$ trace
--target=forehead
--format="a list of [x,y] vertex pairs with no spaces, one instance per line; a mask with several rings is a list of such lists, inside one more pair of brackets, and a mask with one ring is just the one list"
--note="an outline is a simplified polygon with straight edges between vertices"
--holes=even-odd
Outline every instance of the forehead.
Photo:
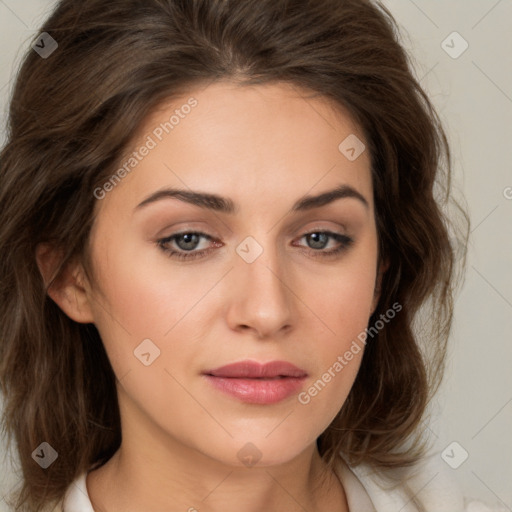
[[343,183],[349,184],[371,198],[370,157],[364,147],[364,134],[345,109],[324,97],[285,83],[243,86],[230,82],[215,82],[206,87],[191,89],[188,93],[162,103],[144,120],[121,165],[145,146],[150,147],[122,181],[108,197],[108,202],[121,196],[132,205],[142,197],[165,185],[217,193],[234,192],[241,202],[267,197],[270,202],[284,195],[298,197],[315,188],[314,192]]

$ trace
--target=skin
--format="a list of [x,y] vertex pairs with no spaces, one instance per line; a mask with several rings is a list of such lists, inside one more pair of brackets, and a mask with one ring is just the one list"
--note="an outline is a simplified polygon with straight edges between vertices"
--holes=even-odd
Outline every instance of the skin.
[[[87,281],[79,264],[69,268],[49,291],[54,301],[76,322],[92,322],[97,326],[116,376],[123,435],[122,448],[101,468],[88,474],[87,485],[95,511],[194,511],[243,511],[349,510],[343,487],[319,456],[315,441],[340,410],[356,377],[363,352],[359,352],[306,406],[298,402],[297,394],[272,405],[246,404],[211,387],[200,372],[244,359],[266,362],[278,359],[291,362],[308,373],[303,392],[325,373],[365,328],[378,300],[377,237],[368,151],[350,162],[337,148],[348,135],[364,136],[345,111],[321,98],[305,98],[306,92],[285,84],[242,87],[230,82],[217,82],[161,106],[146,119],[132,150],[139,149],[149,135],[192,95],[199,103],[103,200],[98,200],[94,227],[91,236],[92,259],[98,280],[97,286]],[[138,204],[153,193],[169,186],[222,195],[235,202],[239,210],[234,214],[215,212],[170,197],[136,209]],[[195,251],[212,248],[212,252],[189,262],[170,258],[158,245],[158,239],[189,231],[202,231],[221,243],[201,238]],[[317,195],[345,183],[367,198],[368,207],[354,197],[343,198],[309,211],[291,213],[293,203],[306,195]],[[341,245],[331,237],[320,250],[306,234],[324,230],[353,237],[354,243],[336,256],[324,257],[317,255]],[[148,337],[160,349],[160,356],[147,367],[134,356],[134,350]],[[264,251],[253,263],[248,263],[234,250],[248,236],[252,236]],[[249,442],[256,446],[261,458],[253,467],[246,467],[236,453]],[[43,273],[51,267],[52,252],[40,250],[37,258]],[[176,252],[186,246],[183,240],[168,243]]]

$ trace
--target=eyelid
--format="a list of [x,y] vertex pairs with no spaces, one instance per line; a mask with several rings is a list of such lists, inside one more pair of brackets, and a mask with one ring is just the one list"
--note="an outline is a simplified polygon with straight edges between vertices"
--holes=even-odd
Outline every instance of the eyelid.
[[[219,246],[219,242],[224,245],[222,242],[207,233],[189,229],[174,233],[166,237],[157,240],[157,246],[171,258],[184,261],[190,261],[203,258],[210,253],[215,250],[215,247],[210,247],[206,249],[189,251],[170,249],[164,245],[171,242],[180,236],[185,234],[196,235],[211,241]],[[299,245],[302,252],[312,256],[315,258],[320,257],[326,258],[339,256],[348,249],[354,243],[354,239],[350,236],[332,231],[327,229],[314,228],[301,234],[298,238],[299,240],[311,234],[325,234],[330,239],[336,240],[340,244],[337,248],[327,250],[323,249],[315,249],[309,248]]]
[[[210,240],[219,241],[217,237],[208,233],[208,232],[192,228],[186,228],[176,232],[164,237],[159,237],[159,241],[171,241],[175,237],[186,234],[195,234]],[[324,227],[316,226],[300,234],[297,238],[299,239],[307,235],[315,233],[323,233],[351,238],[345,233],[339,233],[331,229]]]

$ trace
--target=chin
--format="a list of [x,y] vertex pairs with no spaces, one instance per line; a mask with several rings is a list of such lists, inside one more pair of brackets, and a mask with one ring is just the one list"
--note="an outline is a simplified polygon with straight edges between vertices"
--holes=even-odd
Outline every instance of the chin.
[[310,438],[305,435],[300,438],[291,438],[288,436],[276,435],[272,438],[273,434],[268,435],[252,436],[248,433],[229,440],[228,444],[224,444],[217,447],[212,454],[211,446],[206,454],[227,465],[242,468],[259,468],[277,466],[288,463],[296,458],[315,443],[316,437]]

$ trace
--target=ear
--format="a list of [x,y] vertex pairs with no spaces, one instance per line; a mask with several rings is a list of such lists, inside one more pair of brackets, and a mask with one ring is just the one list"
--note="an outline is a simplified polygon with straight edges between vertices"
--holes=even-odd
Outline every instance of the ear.
[[[82,266],[77,263],[69,263],[66,267],[62,269],[48,289],[48,294],[64,313],[73,320],[80,323],[93,323],[94,319],[90,305],[90,290]],[[39,244],[36,248],[36,261],[46,287],[50,283],[62,259],[62,251],[55,248],[48,244]]]
[[376,309],[381,295],[381,291],[382,279],[384,274],[389,267],[389,260],[385,260],[380,262],[377,274],[374,292],[374,296],[372,304],[372,309],[371,307],[372,315]]

